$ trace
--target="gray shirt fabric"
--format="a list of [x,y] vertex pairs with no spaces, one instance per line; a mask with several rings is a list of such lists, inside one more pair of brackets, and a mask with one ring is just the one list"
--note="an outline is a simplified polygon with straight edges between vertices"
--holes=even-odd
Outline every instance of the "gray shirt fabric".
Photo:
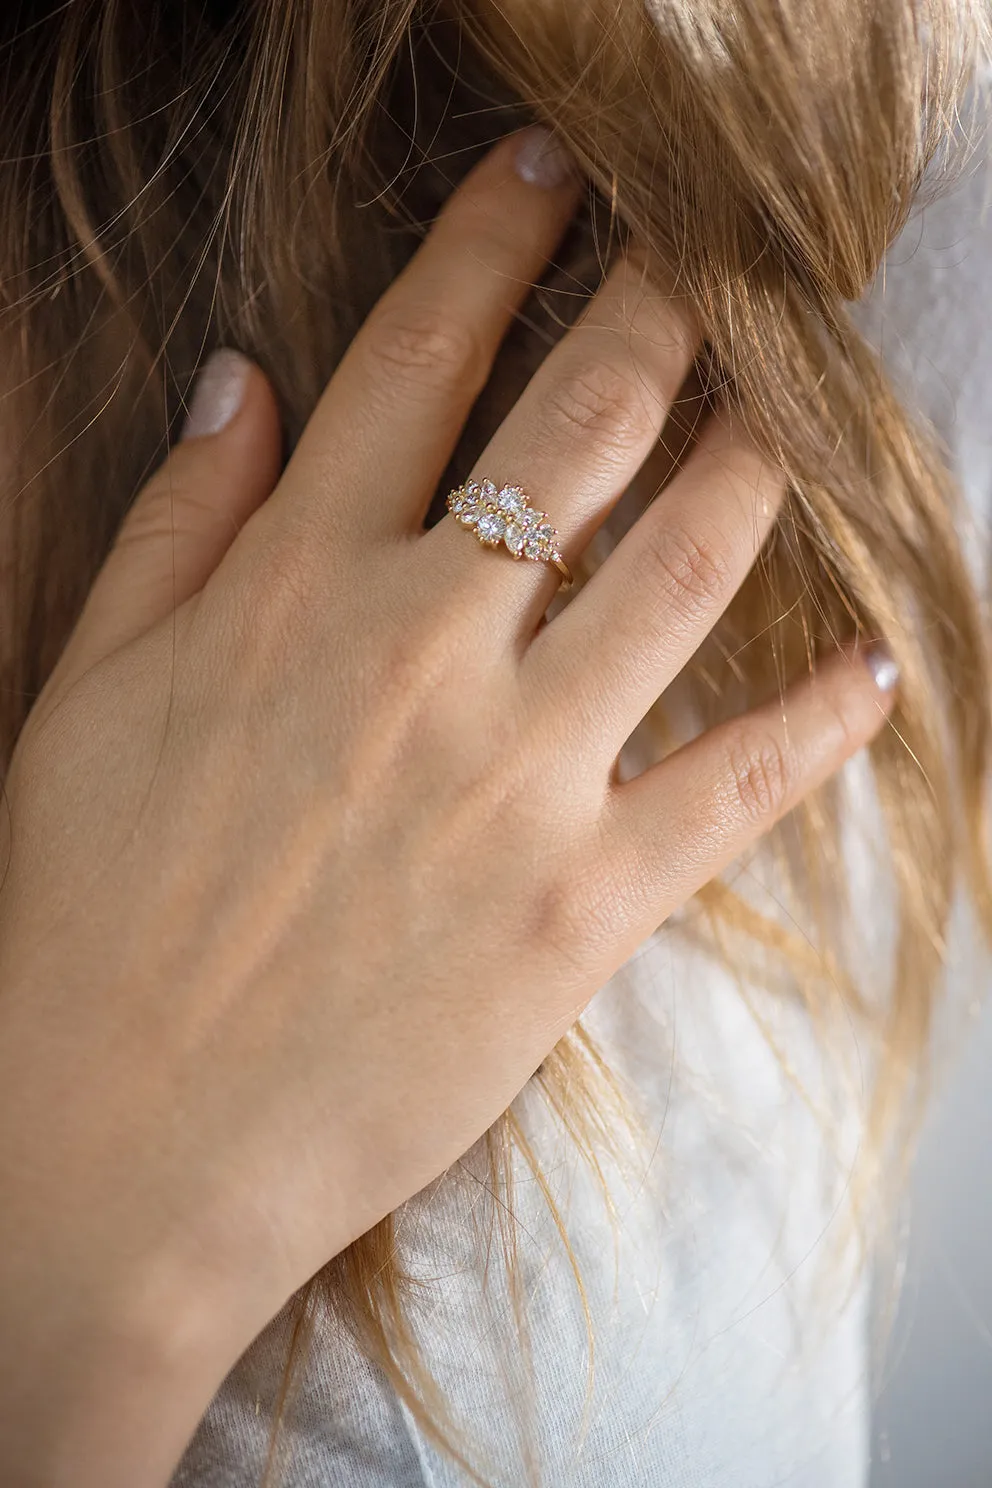
[[[647,1140],[619,1138],[621,1151],[605,1165],[611,1205],[531,1085],[515,1103],[564,1213],[586,1292],[595,1346],[592,1373],[583,1307],[572,1271],[537,1185],[520,1164],[513,1220],[534,1373],[526,1372],[497,1242],[490,1247],[482,1149],[402,1209],[398,1221],[402,1260],[413,1277],[411,1325],[475,1460],[497,1488],[639,1488],[858,1488],[868,1480],[868,1290],[845,1239],[847,1172],[859,1133],[858,1032],[847,1026],[847,1047],[822,1050],[798,1004],[741,987],[692,934],[692,915],[680,915],[653,936],[597,995],[584,1018],[640,1106]],[[984,209],[992,181],[989,151],[984,143],[957,188],[913,219],[863,314],[904,390],[939,426],[977,522],[992,508],[992,228]],[[339,1321],[321,1316],[311,1362],[289,1406],[279,1481],[293,1488],[462,1488],[470,1479],[429,1441],[378,1370],[363,1359]],[[232,1488],[259,1482],[289,1335],[288,1305],[231,1369],[173,1477],[172,1488]],[[774,882],[755,867],[752,891],[774,897]],[[847,771],[852,791],[865,791],[857,763]],[[871,877],[867,848],[852,871]]]

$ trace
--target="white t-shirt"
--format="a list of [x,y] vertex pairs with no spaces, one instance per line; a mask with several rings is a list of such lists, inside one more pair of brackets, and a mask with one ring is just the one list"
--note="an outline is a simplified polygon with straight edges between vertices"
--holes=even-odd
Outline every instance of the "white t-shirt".
[[[848,1047],[823,1054],[799,1005],[741,990],[678,917],[653,936],[595,997],[584,1020],[641,1103],[649,1132],[626,1166],[606,1163],[613,1210],[532,1087],[517,1102],[564,1215],[586,1293],[595,1347],[592,1380],[582,1298],[544,1200],[522,1163],[514,1203],[517,1259],[534,1369],[528,1376],[501,1265],[499,1232],[487,1252],[488,1217],[482,1152],[404,1207],[398,1223],[403,1262],[415,1279],[408,1314],[424,1355],[479,1466],[497,1488],[641,1488],[858,1488],[867,1481],[869,1399],[866,1283],[823,1293],[827,1248],[844,1234],[847,1167],[859,1132],[857,1090],[842,1083],[859,1065],[858,1031],[848,1027]],[[914,218],[865,310],[865,320],[906,394],[937,422],[980,529],[992,507],[992,220],[983,211],[992,189],[992,156],[984,144],[958,186]],[[296,1488],[462,1488],[471,1480],[428,1440],[381,1374],[364,1359],[334,1318],[318,1319],[316,1348],[287,1412],[278,1482]],[[229,1373],[174,1475],[172,1488],[239,1488],[259,1481],[289,1337],[288,1304]],[[783,1067],[748,1004],[755,1002],[787,1060]],[[841,1123],[826,1133],[809,1097]],[[542,1476],[529,1475],[528,1441],[535,1448]],[[853,870],[871,877],[867,850]]]

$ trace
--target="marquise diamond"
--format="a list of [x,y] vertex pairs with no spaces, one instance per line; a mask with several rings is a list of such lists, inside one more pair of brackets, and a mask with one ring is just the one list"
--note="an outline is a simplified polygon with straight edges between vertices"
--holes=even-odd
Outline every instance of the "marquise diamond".
[[524,529],[515,523],[509,523],[504,536],[504,540],[509,550],[516,555],[520,554],[524,546],[525,536]]

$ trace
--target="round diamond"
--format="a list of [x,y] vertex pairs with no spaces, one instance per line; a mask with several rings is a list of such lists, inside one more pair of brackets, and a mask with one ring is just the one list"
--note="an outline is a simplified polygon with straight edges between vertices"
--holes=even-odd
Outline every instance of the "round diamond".
[[536,530],[536,536],[542,540],[545,544],[552,544],[556,536],[554,528],[547,524],[541,524]]
[[521,512],[525,504],[525,498],[521,489],[517,487],[506,486],[499,493],[497,503],[500,510],[507,515],[515,516]]
[[545,514],[533,508],[527,508],[521,512],[518,518],[519,523],[528,531],[536,527],[545,520]]
[[534,535],[528,535],[525,542],[524,550],[526,557],[533,559],[541,559],[545,554],[546,550],[545,545],[541,539]]
[[466,494],[473,498],[477,498],[480,494],[480,487],[477,481],[468,481],[463,488]]
[[449,505],[451,510],[456,514],[476,507],[476,499],[464,490],[459,490],[452,493],[449,499]]
[[493,482],[487,479],[482,482],[480,489],[480,493],[481,499],[487,503],[494,503],[497,497],[497,488]]
[[488,542],[497,542],[504,536],[507,525],[505,519],[497,513],[491,512],[484,512],[478,517],[477,529],[480,536]]
[[510,522],[507,526],[504,536],[505,543],[509,550],[518,556],[524,546],[525,536],[524,530],[518,525]]

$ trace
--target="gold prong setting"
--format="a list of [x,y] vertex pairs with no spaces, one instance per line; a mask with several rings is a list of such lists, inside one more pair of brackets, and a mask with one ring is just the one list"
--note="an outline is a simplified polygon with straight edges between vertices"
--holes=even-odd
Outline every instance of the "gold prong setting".
[[480,542],[494,548],[502,543],[514,559],[524,558],[564,565],[559,536],[545,512],[531,506],[523,490],[515,485],[499,486],[489,478],[478,481],[469,481],[448,494],[447,507],[460,523],[474,530]]

